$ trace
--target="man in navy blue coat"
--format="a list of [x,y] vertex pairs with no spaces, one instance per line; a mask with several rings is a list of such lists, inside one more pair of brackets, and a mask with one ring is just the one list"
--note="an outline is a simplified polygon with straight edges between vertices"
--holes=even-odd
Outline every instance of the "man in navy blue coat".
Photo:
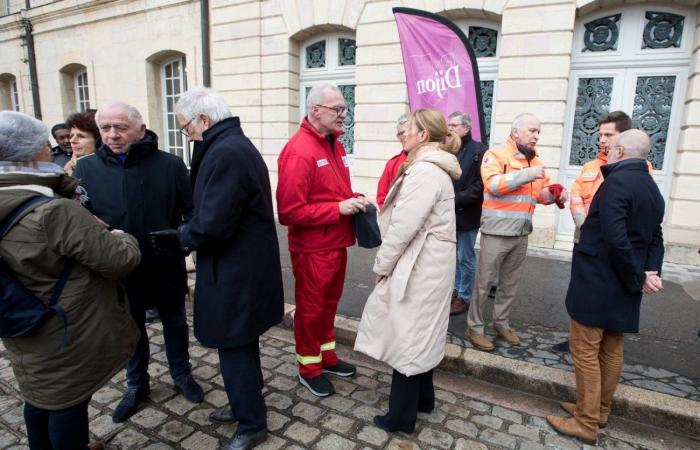
[[194,305],[194,335],[204,346],[218,349],[222,376],[231,408],[213,412],[209,419],[219,422],[238,422],[235,437],[221,448],[225,450],[246,450],[265,440],[267,435],[266,408],[262,394],[263,380],[260,364],[259,338],[267,329],[281,322],[283,314],[283,291],[281,267],[268,170],[260,153],[242,131],[238,117],[232,117],[225,100],[216,92],[207,88],[195,88],[182,95],[176,106],[177,118],[184,133],[196,142],[192,161],[191,178],[194,189],[194,214],[191,220],[179,228],[179,239],[185,250],[197,250],[197,274]]
[[662,232],[664,201],[647,168],[646,160],[650,147],[649,137],[641,130],[631,129],[620,134],[613,143],[608,155],[608,164],[601,168],[605,180],[596,194],[581,230],[581,237],[573,255],[571,279],[566,299],[567,310],[571,318],[570,329],[570,345],[576,375],[577,403],[564,402],[560,406],[573,417],[565,418],[550,415],[547,420],[560,433],[576,437],[591,445],[597,441],[598,428],[607,425],[612,400],[623,365],[623,333],[637,333],[639,329],[639,317],[642,295],[655,293],[664,288],[660,276],[664,252]]

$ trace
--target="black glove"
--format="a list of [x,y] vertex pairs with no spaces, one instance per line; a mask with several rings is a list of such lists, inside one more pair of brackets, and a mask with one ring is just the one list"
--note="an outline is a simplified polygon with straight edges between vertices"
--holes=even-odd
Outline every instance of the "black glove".
[[154,251],[156,255],[161,256],[173,257],[180,256],[185,256],[189,254],[189,249],[184,248],[180,242],[178,230],[174,229],[168,229],[151,232],[149,234],[149,242],[150,246]]

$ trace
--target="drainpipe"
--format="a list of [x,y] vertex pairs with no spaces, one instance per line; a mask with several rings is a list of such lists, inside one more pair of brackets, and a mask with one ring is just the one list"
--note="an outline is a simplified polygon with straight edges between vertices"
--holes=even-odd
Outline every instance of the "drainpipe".
[[42,120],[41,104],[40,102],[39,89],[34,41],[32,32],[33,28],[30,20],[26,18],[21,18],[21,24],[24,30],[24,34],[22,35],[22,39],[27,49],[27,62],[29,66],[31,88],[34,112],[34,116],[39,120]]
[[210,46],[209,37],[210,33],[209,24],[209,0],[200,0],[200,25],[201,35],[202,57],[202,64],[203,82],[204,86],[209,87],[211,86],[211,81],[210,66],[211,62],[210,57]]

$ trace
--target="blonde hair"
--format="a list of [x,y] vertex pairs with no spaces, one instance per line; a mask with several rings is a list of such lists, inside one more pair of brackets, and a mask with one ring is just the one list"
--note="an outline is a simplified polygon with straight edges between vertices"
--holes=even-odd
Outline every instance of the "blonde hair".
[[[428,134],[428,142],[439,142],[438,149],[454,154],[461,148],[461,139],[459,135],[451,131],[447,127],[447,122],[444,115],[440,112],[434,109],[419,109],[410,113],[408,117],[408,126],[410,130],[414,125],[418,131],[426,131]],[[406,159],[399,168],[392,184],[406,171],[416,158],[417,151],[413,150],[408,155]]]

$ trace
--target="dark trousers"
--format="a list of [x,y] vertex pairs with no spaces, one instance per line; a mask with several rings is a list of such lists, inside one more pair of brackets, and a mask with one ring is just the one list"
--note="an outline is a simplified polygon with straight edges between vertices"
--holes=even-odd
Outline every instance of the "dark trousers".
[[411,432],[415,429],[415,425],[418,411],[425,412],[429,412],[433,410],[435,406],[435,401],[433,381],[433,370],[412,376],[406,376],[394,370],[393,372],[389,404],[389,411],[386,416],[387,425],[393,429],[406,430]]
[[263,379],[260,363],[259,340],[257,338],[249,344],[239,347],[219,349],[220,367],[225,388],[233,415],[238,422],[236,434],[247,434],[257,432],[267,427],[266,416],[266,406],[262,395]]
[[89,442],[88,406],[90,398],[77,405],[59,410],[48,410],[36,407],[25,402],[24,417],[27,429],[28,443],[31,450],[73,450],[86,449]]
[[[190,373],[191,368],[188,351],[188,339],[189,329],[186,319],[184,297],[182,301],[176,300],[173,305],[156,307],[162,322],[166,354],[171,376],[175,379]],[[131,300],[130,305],[131,313],[141,332],[141,336],[137,344],[136,351],[127,364],[126,369],[127,387],[132,388],[147,388],[149,384],[148,366],[150,355],[148,337],[145,325],[145,308],[141,302]]]

